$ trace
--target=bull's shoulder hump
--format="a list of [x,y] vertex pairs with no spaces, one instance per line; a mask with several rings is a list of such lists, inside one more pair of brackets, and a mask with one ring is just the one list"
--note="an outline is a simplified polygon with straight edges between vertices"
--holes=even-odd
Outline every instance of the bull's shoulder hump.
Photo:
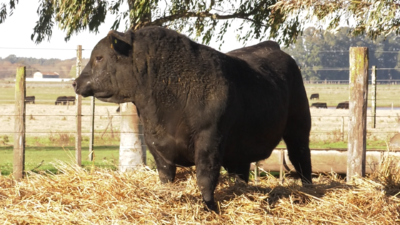
[[267,41],[261,42],[255,45],[254,46],[254,47],[261,48],[269,48],[275,50],[280,50],[280,47],[278,43],[274,41],[269,40]]
[[246,54],[247,56],[252,54],[264,57],[269,54],[276,51],[281,51],[280,47],[278,43],[273,41],[265,41],[254,45],[227,52],[227,55],[243,58]]

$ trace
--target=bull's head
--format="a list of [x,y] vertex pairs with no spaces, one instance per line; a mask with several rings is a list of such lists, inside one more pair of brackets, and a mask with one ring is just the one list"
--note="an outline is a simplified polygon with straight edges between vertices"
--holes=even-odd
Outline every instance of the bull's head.
[[72,83],[76,93],[82,95],[83,97],[94,96],[102,101],[118,103],[134,101],[134,95],[137,84],[133,76],[132,44],[133,40],[133,33],[129,31],[126,33],[122,33],[114,31],[110,31],[109,34],[98,43],[93,50],[89,61],[78,78]]

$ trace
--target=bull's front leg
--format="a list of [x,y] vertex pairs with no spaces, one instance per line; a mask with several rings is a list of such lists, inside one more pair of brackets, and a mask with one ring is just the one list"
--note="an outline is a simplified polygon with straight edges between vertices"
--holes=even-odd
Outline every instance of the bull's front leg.
[[214,191],[218,182],[218,177],[219,179],[221,165],[220,140],[216,135],[216,129],[210,128],[199,133],[196,140],[195,147],[195,157],[197,184],[202,194],[204,202],[209,209],[214,211],[218,210],[214,200]]

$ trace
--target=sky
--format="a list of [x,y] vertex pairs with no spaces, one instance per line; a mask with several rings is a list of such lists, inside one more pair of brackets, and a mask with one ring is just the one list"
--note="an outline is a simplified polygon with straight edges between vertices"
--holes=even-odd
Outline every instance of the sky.
[[[7,18],[4,23],[0,24],[0,57],[4,58],[12,54],[18,57],[48,58],[69,59],[76,57],[76,49],[78,45],[82,45],[83,50],[82,55],[83,58],[89,58],[91,50],[101,39],[107,35],[114,21],[114,16],[108,13],[105,23],[100,26],[98,34],[92,33],[87,30],[73,35],[69,41],[65,42],[65,32],[58,28],[56,23],[53,28],[53,33],[50,42],[46,40],[39,44],[35,44],[30,38],[37,21],[39,17],[36,11],[39,5],[38,0],[21,0],[14,11],[13,15]],[[220,51],[224,52],[243,47],[241,43],[236,40],[236,35],[232,32],[225,35],[225,42]],[[210,43],[211,47],[218,49],[220,43]],[[259,41],[248,41],[247,45],[255,44]],[[123,31],[125,25],[121,25],[118,31]],[[6,0],[0,0],[1,3]]]

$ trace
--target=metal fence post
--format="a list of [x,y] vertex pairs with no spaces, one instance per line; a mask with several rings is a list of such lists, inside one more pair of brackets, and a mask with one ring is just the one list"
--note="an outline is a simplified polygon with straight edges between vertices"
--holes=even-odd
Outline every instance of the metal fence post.
[[284,171],[283,172],[284,163],[284,159],[285,155],[284,154],[284,150],[280,150],[280,166],[279,181],[280,185],[284,184],[283,183],[283,179],[284,179],[283,175]]
[[372,66],[371,80],[372,88],[372,100],[371,104],[372,116],[372,128],[376,128],[376,87],[376,66]]
[[92,161],[93,161],[94,157],[94,152],[93,148],[94,142],[94,132],[95,108],[95,98],[93,95],[91,98],[91,118],[90,123],[91,121],[90,134],[89,152],[89,160]]
[[17,69],[15,85],[15,107],[14,138],[13,161],[13,175],[16,180],[22,179],[24,175],[25,153],[25,120],[26,110],[25,106],[26,88],[26,80],[25,82],[26,74],[26,67],[18,67]]
[[[75,148],[75,152],[76,164],[81,167],[81,145],[82,137],[81,133],[82,113],[82,96],[77,94],[76,95],[76,127]],[[77,49],[76,70],[76,78],[78,78],[81,72],[82,56],[82,46],[78,44]]]
[[344,117],[342,117],[341,132],[341,140],[344,141]]
[[254,175],[254,181],[256,185],[258,184],[259,180],[259,161],[257,161],[255,162]]

